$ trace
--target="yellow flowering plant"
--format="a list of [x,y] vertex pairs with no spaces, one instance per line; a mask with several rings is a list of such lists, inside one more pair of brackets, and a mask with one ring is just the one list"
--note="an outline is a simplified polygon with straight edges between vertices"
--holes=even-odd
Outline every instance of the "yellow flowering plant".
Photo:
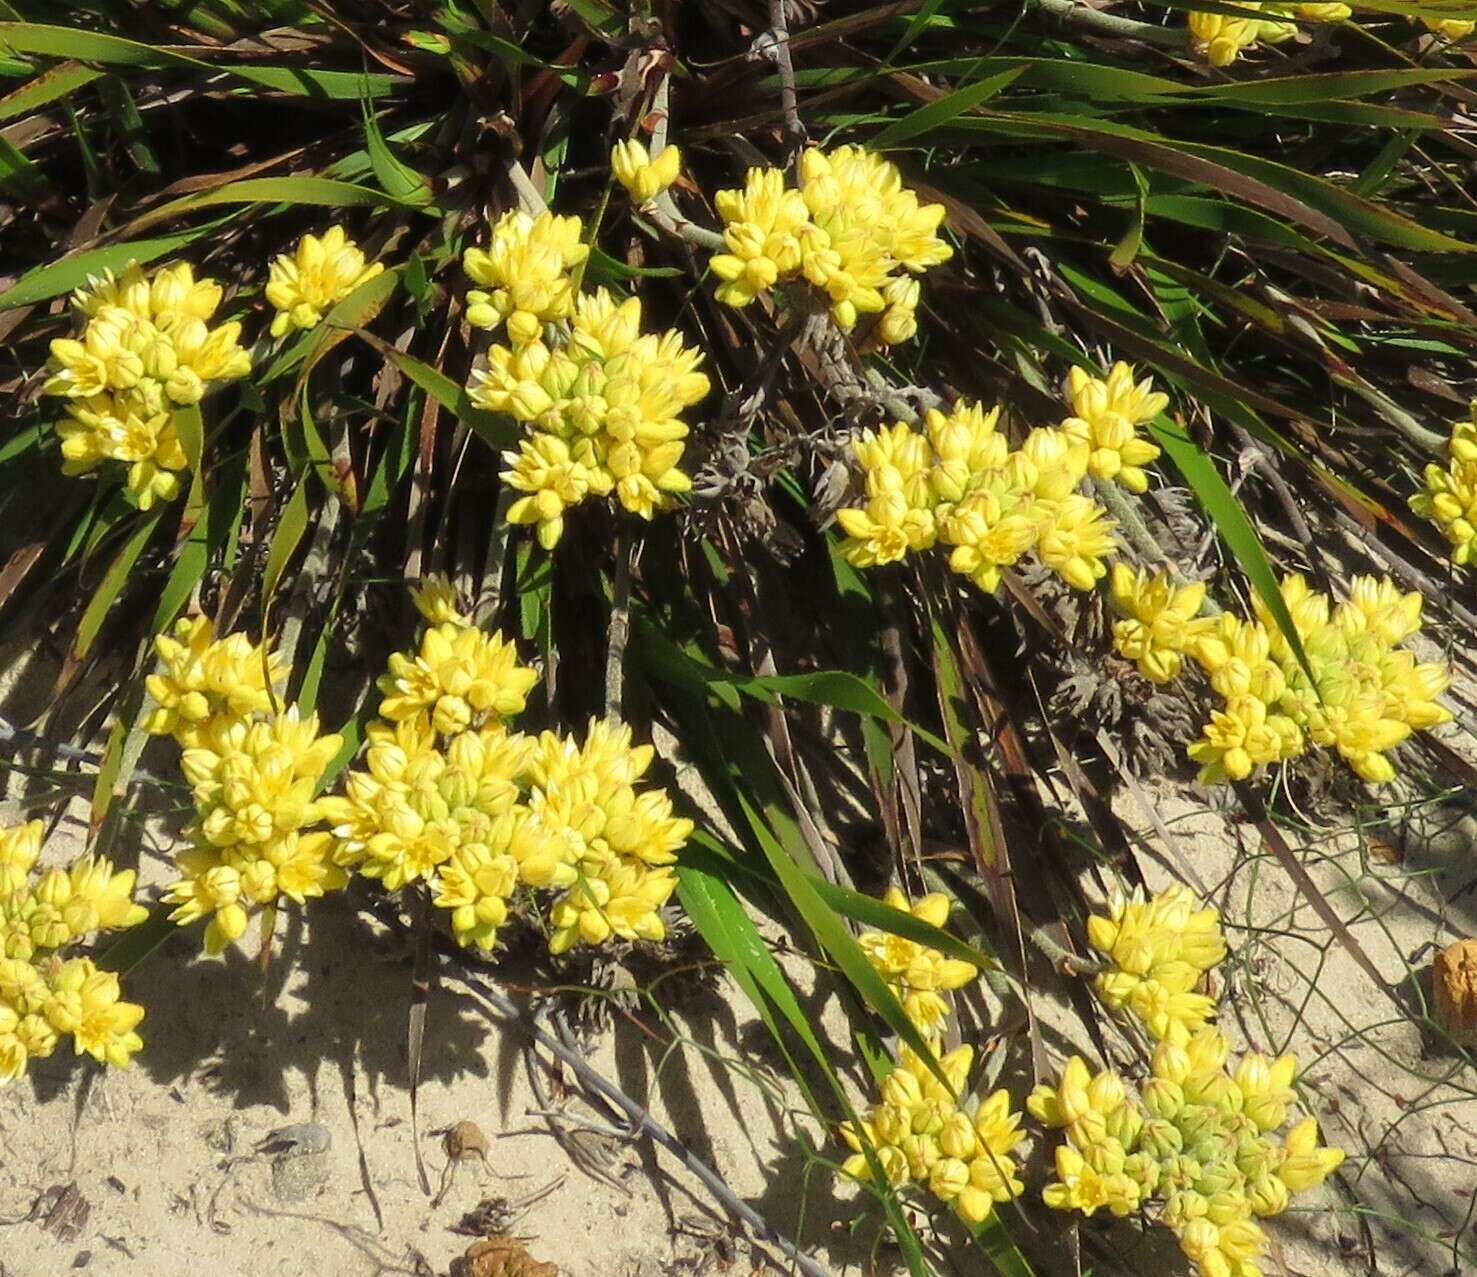
[[1090,591],[1107,572],[1107,559],[1117,552],[1114,521],[1100,503],[1080,489],[1090,476],[1142,493],[1148,485],[1144,467],[1158,457],[1158,447],[1138,433],[1137,427],[1161,411],[1167,401],[1147,379],[1136,382],[1129,367],[1118,363],[1104,381],[1075,370],[1067,385],[1072,414],[1058,426],[1036,427],[1013,450],[998,427],[1000,411],[961,400],[949,414],[930,409],[919,432],[904,423],[862,434],[852,450],[862,473],[866,504],[839,509],[836,520],[846,536],[839,550],[855,566],[876,567],[940,545],[949,547],[948,566],[988,593],[998,589],[1002,572],[1030,553],[1073,589]]
[[1449,553],[1453,563],[1464,567],[1470,564],[1477,549],[1477,399],[1469,405],[1469,417],[1453,423],[1447,445],[1447,464],[1429,463],[1424,471],[1424,488],[1409,501],[1413,511],[1435,523],[1450,547]]
[[1283,1213],[1295,1195],[1318,1187],[1344,1160],[1342,1149],[1320,1146],[1315,1118],[1300,1119],[1282,1134],[1295,1099],[1296,1058],[1289,1053],[1274,1059],[1251,1051],[1232,1064],[1226,1039],[1212,1022],[1218,1005],[1213,997],[1193,990],[1227,955],[1216,909],[1201,907],[1187,888],[1177,885],[1147,897],[1140,891],[1110,900],[1108,913],[1088,918],[1088,941],[1109,964],[1096,978],[1096,988],[1110,1008],[1127,1011],[1156,1041],[1145,1080],[1136,1088],[1113,1069],[1094,1071],[1080,1055],[1068,1058],[1055,1085],[1039,1085],[1026,1102],[1032,1116],[1065,1137],[1053,1152],[1056,1177],[1043,1191],[1043,1201],[1054,1209],[1092,1215],[1100,1209],[1120,1218],[1139,1212],[1171,1229],[1199,1277],[1262,1277],[1269,1240],[1260,1220]]
[[[886,1192],[915,1188],[950,1206],[968,1224],[978,1226],[991,1217],[997,1205],[1019,1196],[1025,1189],[1019,1177],[1020,1113],[1013,1112],[1009,1091],[1000,1089],[977,1101],[969,1098],[966,1083],[975,1055],[968,1044],[943,1053],[944,1026],[952,1014],[950,995],[979,977],[977,966],[891,931],[868,931],[858,937],[859,948],[891,990],[937,1060],[937,1071],[908,1045],[901,1048],[897,1064],[880,1085],[880,1099],[858,1122],[841,1124],[840,1133],[853,1152],[841,1166],[843,1176],[870,1183],[880,1170]],[[935,891],[912,903],[895,887],[884,894],[883,903],[939,930],[948,923],[950,898]]]
[[367,263],[362,250],[350,239],[342,226],[334,225],[321,236],[305,234],[291,255],[281,254],[272,264],[264,296],[277,312],[271,324],[271,336],[281,337],[294,330],[310,330],[319,324],[328,310],[360,286],[383,272],[385,266],[380,262]]
[[[927,1040],[937,1040],[951,1009],[946,994],[965,986],[980,976],[978,968],[964,960],[948,956],[917,941],[886,931],[867,931],[858,938],[858,945],[899,1001],[905,1013]],[[941,930],[947,923],[951,906],[947,896],[935,891],[910,904],[901,891],[894,887],[883,896],[883,903]]]
[[1180,671],[1184,655],[1191,656],[1220,701],[1187,751],[1205,782],[1242,781],[1258,769],[1302,755],[1310,743],[1335,750],[1364,781],[1386,783],[1396,775],[1390,752],[1414,733],[1449,721],[1451,714],[1438,700],[1451,676],[1444,662],[1421,662],[1404,644],[1421,630],[1422,596],[1399,590],[1389,578],[1353,577],[1348,599],[1336,605],[1297,574],[1284,577],[1279,591],[1302,649],[1297,652],[1260,595],[1254,598],[1254,620],[1227,612],[1214,619],[1191,615],[1205,600],[1202,586],[1174,587],[1163,572],[1151,578],[1122,569],[1113,576],[1111,598],[1122,619],[1113,627],[1115,649],[1153,682],[1171,681]]
[[582,744],[553,731],[532,737],[513,730],[508,721],[522,712],[538,673],[520,662],[511,644],[464,621],[449,586],[438,580],[414,594],[427,623],[418,651],[392,654],[381,688],[380,721],[369,723],[361,767],[349,771],[342,794],[325,796],[316,804],[333,831],[333,864],[378,881],[389,891],[424,882],[434,904],[446,912],[458,943],[490,951],[520,896],[532,903],[536,893],[555,893],[547,906],[546,927],[551,953],[615,939],[661,941],[667,933],[662,913],[677,886],[671,868],[694,825],[676,814],[667,793],[640,784],[654,756],[651,747],[634,745],[629,727],[591,721]]
[[918,276],[949,259],[953,250],[937,233],[946,212],[941,204],[921,204],[892,163],[857,146],[842,146],[830,151],[809,148],[800,158],[798,187],[788,187],[782,172],[771,168],[750,168],[743,188],[719,191],[714,202],[723,223],[724,250],[711,258],[708,266],[719,280],[718,300],[742,308],[781,284],[809,283],[843,330],[853,329],[862,316],[877,316],[876,335],[885,345],[907,341],[917,332]]
[[[689,821],[651,777],[652,751],[617,716],[635,706],[735,824],[841,885],[868,853],[831,799],[874,788],[883,817],[878,859],[950,860],[1006,922],[1051,855],[1068,783],[1148,780],[1179,743],[1206,782],[1312,780],[1313,767],[1262,777],[1323,748],[1375,783],[1421,757],[1408,743],[1450,717],[1431,637],[1459,644],[1462,592],[1440,590],[1440,548],[1465,565],[1477,526],[1476,429],[1464,421],[1433,446],[1421,399],[1470,382],[1460,327],[1461,166],[1443,74],[1469,21],[1380,15],[1364,41],[1347,5],[1256,0],[1170,29],[1125,6],[1035,5],[999,33],[959,7],[920,23],[858,11],[831,28],[802,5],[773,6],[769,30],[650,14],[512,13],[511,40],[485,6],[383,7],[374,67],[330,0],[303,33],[271,32],[272,66],[171,58],[133,6],[100,6],[81,33],[135,52],[60,107],[56,34],[12,22],[16,160],[0,214],[22,251],[1,284],[0,327],[17,352],[16,406],[44,411],[3,442],[11,525],[0,602],[50,623],[46,577],[81,615],[58,685],[114,680],[124,693],[92,815],[111,839],[142,727],[176,742],[192,814],[166,907],[215,953],[286,909],[341,887],[405,894],[469,949],[496,953],[516,919],[559,953],[646,943],[666,935]],[[1211,911],[1169,892],[1113,899],[1088,926],[1098,998],[1161,1048],[1147,1069],[1071,1077],[1051,1206],[1165,1219],[1202,1271],[1244,1277],[1261,1266],[1261,1220],[1329,1169],[1314,1128],[1288,1125],[1293,1061],[1215,1058],[1213,972],[1224,942]],[[1008,1093],[967,1094],[974,1055],[951,1050],[953,997],[978,974],[950,948],[864,930],[856,943],[958,1086],[905,1050],[850,1139],[849,1167],[981,1225],[1022,1189],[1021,1131]],[[115,916],[117,874],[99,859],[76,884],[34,874],[22,837],[0,860],[0,890],[24,896],[5,932],[16,951],[64,935],[56,911]],[[209,145],[178,148],[158,124],[202,104],[312,129],[271,149],[243,128],[226,181]],[[1215,555],[1247,556],[1259,534],[1310,576],[1284,578],[1280,606],[1237,602]],[[252,49],[252,7],[206,1],[170,18],[181,49]],[[381,670],[378,582],[428,566],[413,597],[426,625]],[[1357,45],[1360,74],[1318,76],[1300,104],[1258,82]],[[123,483],[32,491],[24,458],[60,441],[66,466]],[[118,999],[100,972],[77,966],[55,982],[61,1021]],[[1409,466],[1414,444],[1426,538],[1380,507]],[[24,972],[14,972],[16,1036],[34,1059],[43,1043]],[[129,670],[129,623],[154,615],[156,667]],[[937,716],[948,737],[941,766],[895,716]],[[355,703],[356,756],[311,710]],[[947,925],[943,898],[888,895],[920,925]],[[332,334],[324,318],[367,281],[375,303]],[[982,816],[995,789],[1009,842],[994,865]],[[301,219],[326,204],[363,208],[359,231]],[[589,726],[544,731],[533,649],[544,652],[550,715]],[[212,626],[201,614],[262,617],[262,642]],[[754,862],[780,913],[801,897]],[[1032,64],[981,83],[979,56]],[[1057,75],[1038,58],[1043,37],[1077,70]],[[1239,542],[1222,516],[1235,497],[1247,518]]]
[[116,276],[111,271],[92,279],[74,294],[73,305],[84,325],[79,336],[52,340],[44,394],[64,399],[66,415],[58,425],[65,475],[82,474],[112,463],[123,467],[126,496],[143,510],[177,496],[187,457],[180,439],[179,412],[195,406],[216,387],[243,377],[250,370],[250,354],[240,346],[241,324],[235,321],[209,326],[224,294],[220,285],[209,279],[197,279],[189,263],[163,268],[148,277],[136,262]]
[[346,885],[346,875],[331,859],[333,840],[321,826],[323,817],[318,796],[328,766],[343,744],[339,734],[320,734],[317,714],[301,715],[296,706],[281,707],[274,686],[282,672],[274,655],[238,633],[217,639],[207,619],[181,620],[173,635],[159,635],[154,642],[161,668],[146,683],[154,705],[143,720],[150,734],[172,736],[181,749],[180,768],[190,789],[195,818],[187,832],[191,845],[176,857],[183,875],[164,891],[174,921],[182,927],[207,918],[203,941],[206,952],[215,956],[246,933],[252,913],[259,915],[264,938],[270,936],[283,899],[299,905]]
[[88,1054],[100,1062],[123,1068],[143,1045],[137,1030],[145,1008],[122,1000],[119,976],[84,956],[67,956],[66,951],[103,933],[131,928],[144,920],[147,910],[133,901],[135,871],[117,870],[109,860],[88,855],[66,868],[51,868],[36,874],[45,828],[40,820],[0,829],[0,1085],[22,1077],[31,1061],[52,1056],[64,1037],[71,1036],[75,1054]]

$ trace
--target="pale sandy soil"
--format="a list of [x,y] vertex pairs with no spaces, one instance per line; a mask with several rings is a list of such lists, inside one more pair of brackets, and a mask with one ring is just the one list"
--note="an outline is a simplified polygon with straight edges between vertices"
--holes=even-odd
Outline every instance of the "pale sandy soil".
[[[127,979],[128,996],[147,1005],[146,1047],[131,1070],[108,1074],[58,1055],[0,1094],[0,1269],[5,1276],[226,1273],[273,1277],[445,1274],[472,1239],[451,1229],[486,1198],[513,1205],[513,1231],[568,1277],[655,1277],[788,1271],[733,1233],[700,1186],[668,1157],[639,1144],[595,1141],[599,1178],[578,1166],[537,1115],[519,1037],[489,1022],[452,986],[435,992],[420,1097],[420,1145],[434,1192],[447,1163],[439,1130],[472,1120],[488,1137],[487,1161],[461,1164],[439,1203],[420,1190],[413,1154],[404,1038],[411,965],[404,944],[338,899],[310,909],[307,922],[279,934],[277,958],[265,982],[249,954],[214,963],[197,957],[194,934],[176,937]],[[1350,1158],[1335,1183],[1271,1226],[1277,1249],[1267,1271],[1308,1277],[1370,1272],[1430,1277],[1470,1273],[1477,1160],[1477,1074],[1459,1058],[1424,1040],[1405,1009],[1374,984],[1295,892],[1249,826],[1235,826],[1183,790],[1148,791],[1168,847],[1137,800],[1125,797],[1120,812],[1145,838],[1140,860],[1159,883],[1192,869],[1224,912],[1235,955],[1225,968],[1225,1026],[1236,1045],[1298,1052],[1308,1096]],[[821,1170],[808,1177],[792,1133],[800,1103],[742,995],[725,985],[717,997],[684,1005],[674,1024],[691,1041],[671,1052],[619,1018],[592,1046],[592,1061],[718,1170],[735,1191],[836,1273],[865,1273],[874,1230],[850,1232],[858,1197]],[[1477,931],[1477,861],[1468,820],[1439,844],[1414,847],[1393,862],[1374,858],[1353,829],[1306,837],[1309,868],[1386,980],[1407,1003],[1406,971],[1428,969],[1431,947]],[[1131,1270],[1158,1277],[1187,1271],[1164,1234],[1093,1222],[1083,1267],[1105,1246]],[[256,1146],[278,1128],[306,1122],[327,1128],[328,1151],[279,1163]],[[1040,1009],[1052,1058],[1093,1047],[1073,1015],[1043,998]],[[75,799],[48,841],[47,860],[66,863],[84,844],[86,804]],[[167,833],[121,840],[138,852],[145,891],[169,877]],[[833,999],[806,1004],[854,1079],[860,1075]],[[1021,1097],[1028,1088],[1016,1034],[1003,1080]],[[24,785],[12,775],[4,817],[15,819]],[[1038,1134],[1029,1182],[1039,1188],[1046,1143]],[[88,1205],[67,1227],[63,1189]],[[548,1194],[519,1216],[515,1204],[546,1187]],[[1012,1227],[1051,1229],[1036,1212]]]

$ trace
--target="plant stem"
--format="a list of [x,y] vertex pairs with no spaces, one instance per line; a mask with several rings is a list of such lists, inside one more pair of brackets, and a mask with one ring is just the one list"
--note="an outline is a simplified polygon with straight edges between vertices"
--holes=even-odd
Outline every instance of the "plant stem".
[[1028,11],[1034,9],[1066,25],[1074,26],[1093,33],[1116,38],[1131,39],[1167,47],[1186,47],[1189,42],[1188,32],[1183,29],[1162,27],[1106,13],[1078,0],[1028,0]]

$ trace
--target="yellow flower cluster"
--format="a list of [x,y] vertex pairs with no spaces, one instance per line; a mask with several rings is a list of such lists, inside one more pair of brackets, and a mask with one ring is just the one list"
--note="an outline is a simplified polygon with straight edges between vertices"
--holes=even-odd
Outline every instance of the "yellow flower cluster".
[[1348,4],[1319,1],[1311,3],[1278,3],[1259,0],[1237,0],[1236,6],[1247,16],[1191,11],[1187,18],[1193,51],[1212,66],[1223,67],[1230,65],[1245,51],[1258,43],[1277,44],[1296,35],[1298,20],[1309,23],[1342,22],[1351,16],[1352,11]]
[[22,1076],[30,1060],[52,1056],[62,1036],[72,1035],[74,1051],[122,1068],[143,1045],[136,1029],[144,1014],[142,1006],[122,1001],[117,974],[100,970],[90,958],[63,958],[62,949],[97,933],[128,928],[144,920],[148,912],[132,900],[135,872],[117,871],[109,861],[88,856],[67,869],[53,868],[32,879],[42,842],[41,821],[0,829],[0,1084]]
[[[1021,1194],[1013,1152],[1024,1138],[1019,1130],[1020,1114],[1011,1112],[1009,1092],[1000,1089],[976,1105],[961,1100],[973,1057],[972,1047],[962,1046],[939,1058],[946,1085],[914,1051],[904,1045],[899,1063],[881,1085],[881,1099],[858,1124],[843,1124],[841,1134],[854,1153],[843,1165],[843,1174],[869,1182],[875,1173],[868,1150],[891,1188],[914,1184],[923,1186],[972,1224],[982,1222],[998,1204]],[[891,932],[862,933],[858,943],[934,1053],[938,1055],[951,1008],[947,995],[979,977],[976,966]],[[946,925],[951,907],[947,895],[932,892],[913,904],[895,887],[882,898],[885,904],[939,929]]]
[[1174,677],[1183,655],[1192,655],[1221,701],[1188,751],[1205,782],[1247,779],[1256,768],[1303,754],[1309,742],[1336,750],[1363,779],[1376,783],[1388,782],[1396,774],[1388,752],[1413,733],[1449,720],[1451,714],[1435,700],[1449,684],[1449,671],[1443,663],[1421,663],[1402,643],[1421,629],[1421,596],[1402,592],[1387,578],[1355,577],[1347,600],[1336,606],[1298,575],[1285,576],[1280,591],[1306,656],[1312,681],[1261,598],[1255,599],[1255,620],[1224,612],[1217,620],[1189,619],[1204,596],[1200,586],[1175,588],[1163,573],[1152,577],[1123,570],[1114,574],[1110,598],[1126,619],[1114,626],[1115,648],[1155,682]]
[[342,225],[334,225],[321,238],[310,233],[302,237],[291,255],[279,255],[271,265],[265,295],[267,300],[278,312],[271,325],[271,336],[280,337],[293,330],[308,330],[317,326],[330,309],[364,283],[382,273],[384,268],[380,262],[366,264],[363,252],[347,235]]
[[1142,493],[1149,482],[1143,467],[1159,456],[1158,447],[1138,434],[1137,427],[1162,411],[1167,401],[1147,380],[1135,382],[1131,368],[1120,363],[1102,380],[1074,370],[1066,386],[1073,413],[1058,426],[1034,428],[1016,450],[997,429],[999,411],[962,401],[947,415],[937,409],[927,412],[922,434],[903,424],[864,433],[853,449],[864,475],[865,505],[841,509],[836,517],[846,537],[840,548],[850,563],[865,567],[890,563],[939,544],[950,547],[949,566],[987,592],[998,588],[1000,572],[1031,552],[1071,587],[1089,591],[1107,572],[1106,558],[1115,552],[1114,524],[1103,507],[1077,489],[1090,476]]
[[681,157],[679,147],[666,145],[653,160],[645,145],[634,139],[616,144],[611,153],[611,167],[613,174],[639,206],[649,203],[672,185],[681,173]]
[[[950,957],[917,941],[886,931],[868,931],[858,937],[858,945],[898,999],[905,1013],[930,1042],[939,1039],[950,1009],[945,993],[962,988],[979,976],[978,968],[966,961]],[[947,923],[950,910],[949,898],[941,893],[930,893],[912,905],[900,890],[892,887],[883,898],[883,903],[941,930]]]
[[486,366],[473,374],[469,397],[479,406],[508,414],[531,429],[517,452],[506,453],[505,482],[524,495],[513,502],[507,516],[514,523],[536,524],[539,543],[551,549],[562,535],[565,511],[588,496],[614,496],[625,509],[647,520],[691,487],[690,477],[678,468],[689,429],[679,414],[708,395],[709,379],[700,371],[701,353],[684,345],[678,332],[642,333],[640,299],[617,303],[603,288],[571,301],[568,324],[551,346],[536,337],[513,347],[494,345],[488,352]]
[[337,734],[320,735],[316,714],[302,718],[296,706],[278,709],[271,689],[280,672],[276,658],[237,633],[218,640],[205,617],[179,622],[173,636],[159,635],[154,644],[162,666],[147,682],[155,706],[143,721],[151,734],[172,735],[182,749],[181,769],[191,788],[196,818],[189,831],[193,845],[178,857],[184,876],[168,888],[164,898],[175,907],[170,917],[181,926],[209,917],[203,941],[207,953],[217,954],[245,933],[252,909],[262,910],[267,931],[283,896],[300,905],[346,883],[346,874],[330,860],[334,839],[321,828],[321,801],[317,798],[325,770],[343,743]]
[[1195,990],[1205,973],[1223,961],[1227,952],[1215,908],[1199,909],[1191,891],[1177,884],[1147,899],[1139,888],[1128,898],[1118,894],[1109,903],[1108,915],[1091,915],[1087,922],[1088,942],[1109,961],[1111,967],[1096,978],[1096,989],[1112,1009],[1128,1008],[1142,1021],[1155,1039],[1181,1043],[1215,1014],[1215,1000]]
[[509,340],[515,347],[538,341],[544,324],[567,319],[573,314],[575,290],[569,271],[588,257],[588,246],[582,242],[582,225],[579,217],[562,217],[546,212],[535,218],[519,210],[510,210],[494,224],[489,249],[469,248],[463,256],[463,267],[470,279],[484,287],[468,292],[467,320],[472,326],[491,330],[505,324]]
[[451,736],[487,721],[513,717],[525,708],[527,694],[537,681],[537,672],[520,664],[514,646],[499,635],[491,634],[456,619],[426,627],[418,651],[392,653],[386,673],[377,682],[384,695],[379,716],[393,724],[425,718],[429,727],[441,735]]
[[918,1184],[952,1207],[965,1220],[976,1225],[990,1216],[996,1206],[1023,1193],[1015,1153],[1025,1136],[1019,1129],[1021,1113],[1012,1111],[1008,1090],[997,1090],[976,1105],[962,1100],[974,1050],[965,1044],[938,1060],[947,1085],[911,1049],[903,1047],[900,1063],[881,1085],[881,1099],[860,1122],[842,1124],[841,1135],[854,1152],[843,1164],[842,1173],[866,1183],[874,1179],[873,1159],[892,1189]]
[[58,426],[66,475],[83,474],[108,461],[125,465],[127,496],[143,509],[178,495],[180,471],[188,466],[174,417],[179,408],[196,404],[216,385],[242,377],[250,370],[250,354],[239,346],[240,324],[233,322],[210,327],[208,322],[220,304],[223,289],[211,280],[196,280],[188,263],[163,268],[149,278],[133,263],[117,278],[110,272],[77,292],[73,303],[86,322],[81,337],[53,340],[44,393],[66,399],[66,417]]
[[1056,1087],[1038,1086],[1026,1103],[1030,1112],[1047,1126],[1064,1130],[1066,1140],[1055,1149],[1056,1178],[1042,1193],[1049,1207],[1091,1215],[1102,1208],[1119,1218],[1154,1205],[1201,1277],[1261,1277],[1268,1239],[1259,1219],[1283,1213],[1294,1194],[1314,1188],[1343,1162],[1343,1150],[1319,1146],[1315,1118],[1299,1120],[1278,1140],[1275,1136],[1287,1119],[1297,1061],[1289,1054],[1276,1059],[1250,1052],[1229,1069],[1227,1041],[1217,1029],[1206,1025],[1179,1043],[1163,1040],[1153,1053],[1150,1077],[1136,1093],[1111,1069],[1094,1074],[1080,1056],[1067,1061]]
[[725,251],[711,258],[710,267],[720,282],[718,300],[741,308],[781,283],[804,279],[824,296],[841,328],[851,330],[862,315],[878,315],[877,336],[887,345],[908,340],[917,332],[918,276],[951,257],[952,249],[936,234],[946,214],[943,204],[921,205],[915,193],[904,187],[897,167],[882,157],[851,145],[829,152],[811,148],[801,157],[799,189],[787,187],[783,172],[770,168],[749,169],[744,188],[717,192],[714,203],[724,224]]
[[1119,563],[1114,565],[1109,580],[1109,600],[1123,618],[1113,624],[1114,645],[1119,654],[1135,663],[1140,674],[1154,684],[1170,683],[1180,674],[1185,653],[1193,651],[1217,626],[1213,618],[1199,616],[1207,592],[1203,582],[1176,587],[1164,572],[1152,576]]
[[1450,545],[1450,555],[1454,563],[1463,566],[1470,564],[1477,555],[1477,400],[1472,400],[1469,419],[1454,423],[1448,445],[1448,460],[1444,466],[1432,462],[1425,470],[1425,488],[1411,500],[1410,505],[1416,513],[1435,522]]
[[1277,1141],[1294,1097],[1295,1057],[1247,1053],[1231,1068],[1226,1038],[1211,1024],[1216,1002],[1192,991],[1202,975],[1224,960],[1226,950],[1215,909],[1199,907],[1190,891],[1177,885],[1146,899],[1141,892],[1112,902],[1107,916],[1095,915],[1088,922],[1088,940],[1112,965],[1096,982],[1108,1005],[1132,1011],[1158,1040],[1147,1080],[1135,1091],[1112,1069],[1094,1073],[1080,1056],[1068,1060],[1055,1087],[1037,1086],[1026,1108],[1046,1126],[1064,1130],[1066,1139],[1055,1151],[1056,1179],[1042,1193],[1049,1207],[1091,1214],[1102,1208],[1119,1217],[1155,1206],[1201,1277],[1261,1277],[1268,1239],[1258,1219],[1283,1213],[1294,1194],[1315,1187],[1343,1161],[1342,1149],[1319,1147],[1315,1118],[1298,1121]]
[[235,633],[217,641],[210,618],[202,616],[178,620],[172,635],[157,635],[154,645],[161,667],[146,679],[146,688],[154,704],[143,721],[150,734],[173,736],[183,749],[194,747],[213,737],[215,728],[270,711],[272,703],[271,687],[280,681],[283,672],[275,652],[259,650],[244,634]]
[[1159,457],[1160,447],[1139,435],[1137,428],[1153,420],[1168,406],[1168,396],[1154,390],[1151,378],[1135,381],[1133,368],[1123,362],[1113,364],[1106,379],[1095,378],[1077,366],[1069,372],[1066,390],[1073,415],[1062,422],[1060,429],[1073,440],[1089,446],[1087,472],[1096,479],[1115,481],[1131,493],[1142,494],[1148,490],[1148,473],[1142,468]]
[[[518,888],[560,890],[548,910],[551,952],[560,953],[580,943],[597,944],[611,938],[661,940],[666,932],[660,912],[677,886],[671,867],[693,824],[675,815],[665,791],[637,788],[654,755],[650,746],[633,746],[630,729],[591,722],[583,746],[549,731],[535,738],[510,730],[505,720],[521,712],[537,674],[519,663],[511,643],[449,618],[428,627],[417,652],[392,655],[379,722],[370,725],[362,768],[350,772],[343,795],[319,799],[319,808],[333,828],[335,862],[378,880],[390,891],[424,879],[461,944],[491,950]],[[456,614],[455,597],[439,584],[417,594],[417,604],[429,620]]]

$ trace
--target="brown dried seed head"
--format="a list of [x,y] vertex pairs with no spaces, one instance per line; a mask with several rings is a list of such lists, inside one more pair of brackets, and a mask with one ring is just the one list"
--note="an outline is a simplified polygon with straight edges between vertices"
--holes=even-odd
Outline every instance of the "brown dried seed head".
[[1436,1019],[1457,1042],[1467,1046],[1477,1046],[1477,939],[1469,938],[1455,943],[1438,953],[1433,964],[1433,985]]
[[445,1151],[451,1160],[457,1162],[478,1158],[485,1161],[489,1147],[488,1138],[474,1121],[464,1120],[457,1123],[447,1131],[443,1141]]

